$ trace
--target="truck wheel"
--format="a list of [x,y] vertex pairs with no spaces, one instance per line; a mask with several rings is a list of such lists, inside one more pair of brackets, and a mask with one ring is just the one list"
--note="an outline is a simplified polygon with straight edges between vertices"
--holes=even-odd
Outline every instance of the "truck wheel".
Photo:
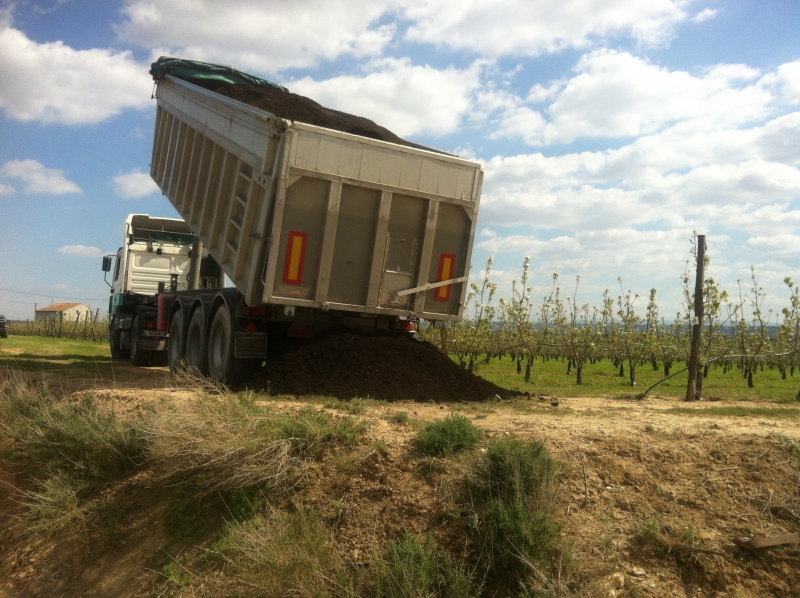
[[168,363],[172,373],[177,374],[186,368],[186,361],[185,348],[183,334],[183,318],[182,311],[178,310],[175,314],[170,322],[167,349]]
[[141,319],[138,313],[134,318],[131,329],[130,352],[130,356],[132,364],[137,367],[148,366],[152,359],[152,350],[141,350],[140,339]]
[[193,313],[188,326],[185,346],[186,366],[189,371],[196,374],[206,375],[208,372],[208,363],[203,322],[203,314],[202,310],[198,308]]
[[223,304],[216,312],[210,329],[208,349],[208,362],[209,376],[213,379],[228,384],[233,384],[238,382],[254,371],[261,364],[262,360],[250,359],[239,359],[235,357],[233,327],[228,308]]

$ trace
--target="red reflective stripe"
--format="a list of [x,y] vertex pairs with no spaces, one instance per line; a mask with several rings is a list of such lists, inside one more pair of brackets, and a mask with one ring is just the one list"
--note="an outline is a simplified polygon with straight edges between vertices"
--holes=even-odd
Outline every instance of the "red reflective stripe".
[[284,284],[300,285],[302,281],[303,270],[308,236],[306,232],[292,231],[289,234],[287,247],[285,267],[283,277]]
[[[454,278],[455,266],[455,255],[451,254],[441,253],[437,282]],[[434,299],[437,301],[446,302],[450,300],[450,296],[452,285],[446,285],[435,289]]]

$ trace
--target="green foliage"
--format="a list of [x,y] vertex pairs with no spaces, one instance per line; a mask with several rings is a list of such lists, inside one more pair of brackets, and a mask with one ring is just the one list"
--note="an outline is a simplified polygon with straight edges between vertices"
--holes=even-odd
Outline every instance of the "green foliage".
[[417,535],[406,532],[400,540],[387,544],[383,554],[374,561],[372,567],[373,578],[369,594],[375,598],[467,598],[476,594],[471,577],[462,565],[457,564],[448,554],[439,551],[435,539],[430,535],[421,540]]
[[487,565],[495,578],[502,577],[522,578],[534,563],[547,563],[556,552],[562,527],[553,517],[556,507],[556,492],[555,481],[562,467],[540,442],[506,438],[491,443],[482,459],[478,463],[470,484],[469,492],[474,514],[475,530],[482,544]]
[[664,544],[661,529],[657,521],[653,520],[646,520],[641,526],[637,535],[637,538],[643,543],[654,548],[662,548]]
[[409,414],[405,411],[396,411],[387,417],[389,422],[401,425],[407,425],[410,419]]
[[327,398],[322,404],[327,408],[345,411],[353,415],[361,415],[365,413],[370,401],[365,399],[358,398],[354,398],[348,401],[341,400],[336,398]]
[[468,418],[458,414],[452,414],[443,420],[432,422],[426,425],[416,436],[416,443],[423,454],[430,456],[436,456],[456,453],[467,450],[475,446],[481,438],[481,433]]
[[[330,545],[327,528],[312,510],[300,509],[290,513],[268,509],[262,515],[242,522],[233,522],[228,525],[225,532],[213,551],[220,555],[226,564],[227,579],[221,584],[226,596],[255,595],[275,597],[294,595],[312,598],[330,596],[331,592],[326,581],[341,565]],[[209,579],[206,586],[213,591],[213,580]]]
[[42,532],[48,534],[60,531],[67,528],[79,530],[87,525],[87,508],[79,495],[87,488],[87,483],[83,480],[67,473],[59,472],[42,482],[39,490],[27,493],[26,500],[28,508],[23,520],[26,531]]

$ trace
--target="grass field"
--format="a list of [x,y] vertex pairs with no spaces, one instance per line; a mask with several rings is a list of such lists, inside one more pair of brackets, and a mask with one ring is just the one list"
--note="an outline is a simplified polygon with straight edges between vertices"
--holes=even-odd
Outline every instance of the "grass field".
[[[524,364],[522,374],[516,374],[516,364],[508,356],[500,360],[493,358],[488,365],[481,360],[475,365],[474,372],[501,387],[557,396],[608,396],[632,397],[663,378],[663,369],[654,371],[650,364],[642,364],[637,369],[637,387],[631,387],[628,380],[626,363],[625,377],[620,377],[617,370],[609,360],[584,366],[583,385],[577,386],[575,373],[566,375],[567,365],[565,361],[552,359],[548,361],[537,360],[533,366],[530,383],[524,382]],[[754,376],[755,388],[747,389],[747,381],[736,368],[724,374],[721,367],[712,366],[703,386],[703,396],[707,399],[742,401],[766,400],[782,403],[793,403],[800,387],[800,370],[796,377],[788,376],[786,380],[781,380],[780,371],[766,367]],[[681,397],[685,395],[688,373],[681,373],[657,387],[649,394],[673,397]],[[673,366],[673,373],[683,368],[686,364],[678,363]]]
[[[524,382],[524,375],[516,373],[516,364],[508,357],[501,359],[493,358],[488,365],[481,359],[475,365],[474,372],[501,387],[540,394],[559,396],[581,396],[632,397],[663,378],[663,370],[653,370],[649,364],[642,364],[637,369],[638,387],[630,387],[627,375],[622,378],[609,360],[584,366],[583,385],[577,386],[575,374],[566,375],[566,362],[554,359],[544,362],[540,358],[533,366],[530,383]],[[0,360],[7,361],[22,370],[39,370],[46,364],[48,369],[64,369],[74,375],[89,374],[115,378],[120,368],[129,369],[129,362],[112,362],[107,343],[29,336],[12,336],[0,341]],[[721,366],[712,367],[704,383],[703,397],[710,400],[751,401],[761,400],[793,404],[800,388],[800,372],[782,381],[779,370],[766,367],[755,375],[755,388],[747,389],[747,382],[736,368],[724,374]],[[683,373],[656,387],[650,394],[671,397],[682,397],[685,393],[687,374]],[[672,369],[676,372],[685,366],[678,362]]]

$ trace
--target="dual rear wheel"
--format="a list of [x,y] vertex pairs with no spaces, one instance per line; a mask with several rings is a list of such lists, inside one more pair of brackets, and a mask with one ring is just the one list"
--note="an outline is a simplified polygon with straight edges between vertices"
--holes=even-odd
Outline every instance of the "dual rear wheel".
[[168,346],[168,359],[171,371],[175,374],[185,368],[191,373],[205,375],[216,381],[229,384],[237,382],[261,366],[262,359],[243,359],[235,357],[235,340],[231,315],[226,305],[222,303],[214,313],[210,325],[206,332],[202,309],[195,309],[191,316],[184,336],[183,315],[181,311],[175,312],[170,324]]

